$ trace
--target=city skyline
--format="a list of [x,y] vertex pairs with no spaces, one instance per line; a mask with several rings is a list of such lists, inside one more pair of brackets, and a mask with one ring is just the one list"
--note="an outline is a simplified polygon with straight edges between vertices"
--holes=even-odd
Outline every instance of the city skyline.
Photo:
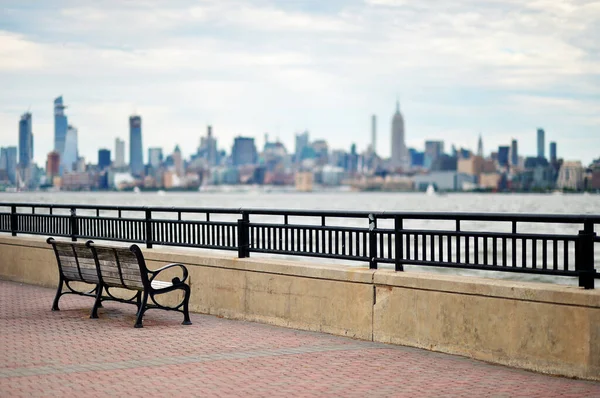
[[186,158],[194,151],[208,124],[212,126],[220,147],[230,149],[236,136],[255,136],[260,146],[264,132],[293,149],[294,134],[308,129],[313,139],[326,139],[332,148],[347,148],[352,141],[363,151],[371,142],[371,115],[377,115],[377,153],[390,157],[390,125],[397,94],[402,105],[407,147],[423,149],[424,140],[438,140],[475,150],[479,133],[483,135],[486,149],[509,145],[514,137],[519,140],[519,154],[536,155],[535,130],[544,128],[546,142],[559,141],[559,157],[589,162],[597,157],[600,100],[599,63],[594,47],[587,38],[599,36],[593,21],[600,16],[600,9],[565,0],[562,8],[543,3],[523,4],[503,2],[485,5],[463,0],[436,9],[420,2],[386,0],[276,3],[264,0],[259,2],[157,2],[150,6],[133,2],[122,8],[117,2],[105,1],[82,7],[68,1],[32,7],[16,1],[6,1],[0,22],[0,80],[4,94],[0,99],[0,140],[3,146],[17,145],[16,125],[20,116],[29,109],[33,113],[34,161],[43,165],[46,154],[54,148],[53,99],[62,94],[68,106],[68,118],[78,129],[81,156],[94,160],[98,148],[109,147],[116,137],[129,141],[127,117],[138,113],[144,120],[144,148],[161,147],[170,152],[179,143]]

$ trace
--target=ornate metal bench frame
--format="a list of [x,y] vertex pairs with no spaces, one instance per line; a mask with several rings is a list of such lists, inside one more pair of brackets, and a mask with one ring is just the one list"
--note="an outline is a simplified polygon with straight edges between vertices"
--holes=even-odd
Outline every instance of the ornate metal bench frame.
[[[48,237],[47,242],[53,246],[58,263],[60,278],[56,296],[52,307],[55,311],[59,310],[58,301],[63,294],[74,294],[95,297],[95,299],[90,318],[98,318],[98,308],[102,307],[102,301],[114,301],[133,304],[138,307],[134,327],[139,328],[143,327],[143,315],[149,309],[160,309],[181,312],[184,316],[183,325],[191,325],[189,314],[189,306],[190,288],[186,281],[188,277],[187,268],[182,264],[177,263],[169,264],[156,270],[148,270],[141,248],[135,244],[127,248],[97,245],[91,240],[83,244],[68,242],[58,242]],[[78,272],[64,272],[64,266],[61,262],[57,245],[70,246],[73,251],[73,256]],[[177,305],[173,307],[162,305],[155,300],[155,296],[176,290],[183,290],[184,294],[183,300]],[[97,278],[84,277],[81,271],[79,255],[89,253],[94,260]],[[182,271],[182,277],[173,277],[170,283],[156,281],[155,279],[163,270],[179,267]],[[112,287],[137,291],[133,297],[125,299],[117,297],[110,292]],[[94,289],[88,292],[77,291],[68,284],[73,281],[78,282],[92,283],[96,285]],[[102,270],[107,266],[114,267],[118,272],[119,279],[112,277]],[[132,263],[128,261],[129,267],[124,267],[120,260],[122,257],[130,260],[135,257],[136,267],[131,267]],[[99,258],[99,253],[112,253],[114,261]],[[124,279],[123,274],[135,278],[131,280]],[[69,291],[63,292],[63,283],[67,286]]]

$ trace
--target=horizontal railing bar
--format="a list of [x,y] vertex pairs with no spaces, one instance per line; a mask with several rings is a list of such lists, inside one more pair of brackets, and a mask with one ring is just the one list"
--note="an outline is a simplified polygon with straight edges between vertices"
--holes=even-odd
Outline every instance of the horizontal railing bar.
[[[151,219],[150,222],[155,225],[163,223],[163,224],[186,225],[208,225],[215,226],[213,225],[220,226],[233,226],[237,227],[237,222],[215,221],[188,220],[180,220],[158,219]],[[140,219],[143,221],[145,219]]]
[[197,248],[211,249],[220,250],[238,250],[237,246],[227,246],[207,245],[183,243],[176,243],[159,241],[155,241],[151,242],[155,245],[184,247]]
[[248,226],[251,227],[279,228],[296,229],[310,229],[324,231],[336,231],[359,232],[369,232],[369,228],[355,227],[349,227],[329,225],[324,226],[313,224],[285,224],[249,223]]
[[[456,236],[464,237],[501,238],[522,239],[555,240],[563,240],[576,241],[579,237],[576,235],[552,235],[534,234],[520,233],[512,234],[514,233],[491,232],[467,231],[427,230],[405,229],[399,231],[400,234],[423,235]],[[394,229],[385,229],[379,228],[374,231],[385,233],[394,233]]]
[[339,218],[363,218],[373,215],[377,218],[384,219],[399,217],[405,219],[440,220],[483,221],[515,222],[550,223],[581,223],[586,222],[600,223],[600,216],[585,214],[566,214],[562,215],[550,214],[493,213],[441,212],[384,212],[346,211],[339,210],[335,211],[311,210],[288,210],[241,208],[203,208],[183,207],[117,206],[95,205],[55,204],[50,205],[39,203],[0,203],[0,207],[21,207],[63,209],[76,209],[136,211],[169,212],[197,213],[234,214],[247,213],[251,215],[265,215],[321,217],[321,216]]
[[363,261],[368,262],[370,258],[362,256],[353,256],[337,254],[319,253],[311,252],[291,251],[268,249],[250,248],[250,252],[273,254],[289,255],[296,256],[313,257],[317,257],[335,259],[353,260],[358,261]]
[[[470,269],[492,271],[522,273],[529,273],[562,276],[578,276],[579,272],[572,270],[557,270],[537,268],[513,267],[507,267],[499,265],[495,266],[491,265],[487,265],[443,262],[435,262],[420,260],[411,260],[403,259],[402,263],[406,265],[416,265],[464,269]],[[386,258],[377,258],[377,262],[394,264],[394,260]]]

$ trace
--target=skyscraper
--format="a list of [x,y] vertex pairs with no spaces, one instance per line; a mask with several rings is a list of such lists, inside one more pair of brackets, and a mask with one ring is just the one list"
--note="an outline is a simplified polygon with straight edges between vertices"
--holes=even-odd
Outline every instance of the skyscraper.
[[208,124],[207,129],[207,133],[206,137],[201,137],[200,147],[198,149],[198,153],[200,156],[205,158],[209,166],[213,166],[217,164],[218,160],[217,140],[213,137],[212,130],[212,126]]
[[108,149],[99,149],[98,154],[98,167],[101,171],[102,170],[109,168],[111,164],[111,151]]
[[78,132],[76,128],[72,125],[68,125],[66,134],[63,154],[60,157],[62,173],[69,172],[73,171],[76,163],[78,159]]
[[46,170],[46,175],[52,184],[52,180],[55,176],[59,176],[60,170],[60,154],[56,151],[52,151],[47,155]]
[[63,99],[61,95],[54,100],[54,150],[58,152],[62,157],[64,150],[66,136],[67,134],[68,124],[66,115],[64,114],[64,110],[66,107],[63,103]]
[[510,157],[510,162],[512,166],[517,166],[519,161],[518,154],[518,145],[517,140],[513,139],[511,142]]
[[376,125],[377,123],[376,119],[376,115],[372,115],[371,126],[371,147],[374,154],[378,153],[377,152],[376,139]]
[[0,148],[0,167],[4,167],[7,172],[9,180],[12,184],[16,184],[17,164],[17,157],[18,151],[17,147],[11,146],[13,147]]
[[430,168],[437,159],[441,157],[444,152],[444,141],[425,141],[424,165],[425,168]]
[[543,129],[539,128],[537,131],[537,154],[538,158],[545,158],[545,132]]
[[404,168],[408,167],[408,160],[407,162],[408,154],[405,141],[404,121],[399,109],[399,101],[397,101],[396,111],[392,119],[391,144],[391,166],[393,169],[400,168]]
[[483,153],[484,152],[483,147],[482,135],[480,133],[479,137],[478,142],[477,156],[482,157],[484,156]]
[[19,166],[23,168],[27,168],[31,165],[33,157],[33,145],[32,122],[32,115],[29,111],[21,116],[19,123]]
[[130,134],[130,165],[131,173],[135,176],[141,176],[144,170],[142,138],[141,117],[136,115],[134,115],[129,118]]
[[556,142],[550,142],[550,149],[549,153],[550,157],[550,162],[552,163],[556,163],[557,161],[557,146]]
[[172,155],[173,162],[175,170],[177,176],[184,176],[185,172],[184,167],[184,163],[181,151],[179,146],[177,144]]
[[257,153],[254,141],[254,138],[246,137],[236,137],[234,140],[234,144],[232,150],[232,157],[233,165],[238,166],[242,165],[255,164],[257,159]]
[[153,147],[148,149],[148,164],[155,169],[159,168],[163,160],[163,155],[162,148],[158,147]]
[[508,166],[509,162],[509,157],[510,147],[508,146],[499,146],[498,149],[498,164],[503,167]]
[[298,164],[303,160],[302,156],[305,149],[309,147],[309,135],[308,131],[303,132],[305,133],[296,134],[295,139],[295,160],[296,164]]
[[115,156],[114,167],[117,168],[122,168],[126,166],[125,159],[125,142],[122,140],[116,137],[115,142]]

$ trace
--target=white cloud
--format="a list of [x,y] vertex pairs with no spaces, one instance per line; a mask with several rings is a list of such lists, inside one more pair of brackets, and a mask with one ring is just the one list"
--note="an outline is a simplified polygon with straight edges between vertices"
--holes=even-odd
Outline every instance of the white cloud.
[[[168,146],[175,139],[191,152],[206,123],[213,123],[227,146],[235,134],[260,135],[266,130],[279,135],[291,146],[294,131],[307,128],[331,141],[331,147],[348,147],[353,140],[363,147],[368,143],[368,116],[373,113],[380,115],[380,153],[387,154],[387,136],[395,95],[401,93],[409,140],[415,145],[429,135],[442,135],[448,141],[475,142],[478,131],[516,136],[538,124],[562,126],[561,117],[584,134],[590,134],[597,120],[590,109],[600,107],[600,45],[594,38],[600,36],[600,3],[574,0],[502,1],[458,0],[450,3],[407,0],[372,0],[349,3],[332,10],[311,10],[297,3],[218,1],[105,1],[94,3],[69,2],[62,7],[41,10],[6,7],[14,29],[0,32],[0,86],[6,88],[0,96],[0,107],[5,111],[0,121],[0,141],[11,141],[20,107],[33,106],[37,143],[50,143],[36,150],[39,162],[50,148],[52,132],[51,99],[63,92],[74,124],[101,140],[103,134],[127,136],[126,119],[133,107],[143,114],[145,142]],[[89,140],[83,153],[94,154],[98,142]],[[588,160],[596,155],[588,148],[580,155]],[[582,148],[572,145],[573,154]]]

